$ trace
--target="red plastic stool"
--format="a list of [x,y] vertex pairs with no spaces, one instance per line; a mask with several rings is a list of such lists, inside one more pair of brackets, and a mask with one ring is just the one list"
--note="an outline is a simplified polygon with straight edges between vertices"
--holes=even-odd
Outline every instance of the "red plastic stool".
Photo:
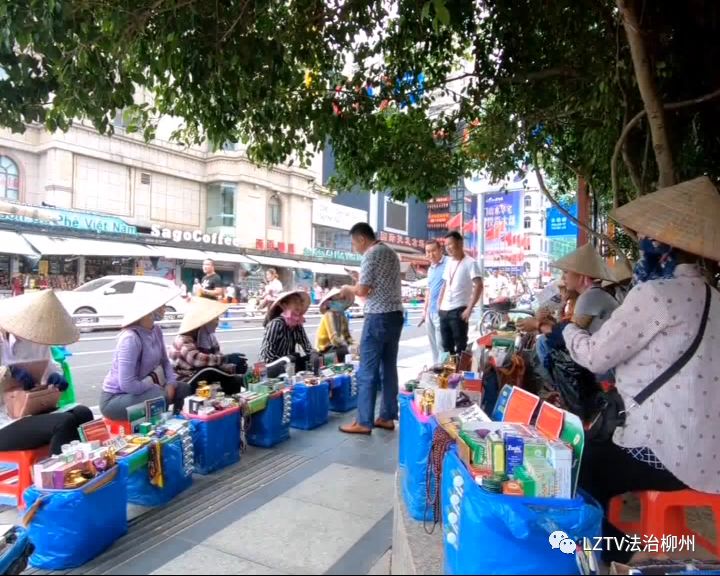
[[49,445],[33,450],[0,452],[0,462],[10,464],[15,464],[17,468],[0,473],[0,494],[12,496],[16,499],[18,508],[25,509],[24,494],[25,490],[32,485],[32,468],[35,463],[48,457],[49,455]]
[[121,431],[122,432],[127,435],[132,434],[132,429],[131,425],[129,421],[117,421],[106,418],[103,419],[110,432],[113,435],[121,435]]
[[[667,492],[649,491],[634,493],[640,500],[641,513],[639,522],[623,522],[621,518],[624,501],[622,496],[615,497],[610,502],[608,518],[611,523],[627,533],[645,536],[654,535],[660,542],[663,536],[694,536],[695,542],[720,559],[720,494],[703,493],[688,489],[685,490]],[[715,529],[715,543],[702,536],[688,527],[685,517],[685,508],[709,507],[713,514]]]

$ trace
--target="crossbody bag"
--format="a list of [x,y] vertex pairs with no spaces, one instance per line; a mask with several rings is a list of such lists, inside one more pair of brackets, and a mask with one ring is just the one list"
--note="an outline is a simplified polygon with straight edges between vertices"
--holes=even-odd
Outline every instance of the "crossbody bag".
[[670,366],[637,394],[632,399],[632,404],[626,408],[624,401],[615,387],[607,391],[603,390],[598,393],[595,399],[595,416],[585,425],[586,439],[590,441],[602,442],[611,439],[616,429],[625,425],[628,411],[640,406],[659,390],[678,373],[690,360],[695,354],[704,336],[707,324],[712,297],[712,288],[706,283],[706,298],[699,328],[697,333],[689,348]]

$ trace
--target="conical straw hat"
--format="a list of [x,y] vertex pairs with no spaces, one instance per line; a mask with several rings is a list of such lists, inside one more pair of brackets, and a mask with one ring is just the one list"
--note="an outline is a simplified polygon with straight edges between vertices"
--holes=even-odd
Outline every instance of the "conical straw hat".
[[304,307],[304,312],[307,312],[311,302],[308,294],[301,290],[295,290],[282,293],[279,295],[270,307],[267,314],[267,322],[275,318],[281,314],[281,309],[280,304],[287,298],[293,295],[298,295],[302,298]]
[[78,341],[80,334],[70,315],[52,290],[44,290],[10,298],[0,301],[0,328],[22,339],[36,344],[49,345],[68,345]]
[[620,224],[640,234],[693,254],[720,262],[720,196],[716,188],[708,178],[703,176],[640,197],[614,210],[611,216]]
[[206,298],[193,298],[190,303],[184,316],[178,334],[186,334],[193,331],[218,318],[226,312],[230,308],[230,304],[223,303]]
[[334,297],[341,293],[341,290],[338,288],[334,288],[329,291],[319,304],[319,309],[320,313],[324,314],[327,310],[330,302]]
[[125,328],[133,324],[162,307],[175,297],[179,295],[179,290],[174,290],[159,286],[155,287],[147,283],[137,282],[135,288],[132,303],[123,318],[121,327]]
[[588,243],[560,259],[550,265],[561,270],[580,274],[596,280],[607,280],[614,281],[615,279],[605,262],[592,245]]

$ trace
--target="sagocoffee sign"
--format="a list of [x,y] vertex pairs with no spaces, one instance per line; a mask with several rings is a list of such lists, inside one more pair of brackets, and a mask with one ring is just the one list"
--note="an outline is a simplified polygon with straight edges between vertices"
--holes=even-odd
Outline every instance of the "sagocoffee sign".
[[238,238],[232,236],[220,234],[216,232],[210,233],[206,233],[200,230],[183,230],[164,228],[153,225],[151,228],[151,236],[171,240],[176,243],[183,242],[188,242],[211,245],[232,247],[239,248],[241,244]]

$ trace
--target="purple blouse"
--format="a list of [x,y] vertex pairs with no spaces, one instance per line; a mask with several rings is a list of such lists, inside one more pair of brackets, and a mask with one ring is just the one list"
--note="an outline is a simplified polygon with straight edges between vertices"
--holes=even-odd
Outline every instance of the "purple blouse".
[[162,366],[168,384],[176,384],[176,376],[173,368],[169,361],[162,331],[160,327],[156,325],[151,331],[137,325],[131,328],[123,330],[119,336],[113,359],[112,366],[103,383],[103,391],[113,394],[130,394],[139,395],[153,388],[154,384],[142,381],[159,366]]

